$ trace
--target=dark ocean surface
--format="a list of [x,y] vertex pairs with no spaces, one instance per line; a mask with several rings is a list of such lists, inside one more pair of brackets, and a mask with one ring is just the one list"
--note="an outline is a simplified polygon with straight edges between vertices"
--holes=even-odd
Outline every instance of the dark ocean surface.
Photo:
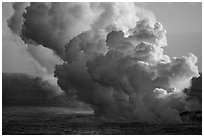
[[202,125],[201,121],[199,122],[188,122],[184,124],[158,124],[136,123],[123,123],[103,122],[94,117],[93,112],[89,110],[72,109],[56,107],[3,107],[2,112],[2,135],[13,135],[28,134],[26,135],[35,134],[46,134],[46,135],[50,134],[55,135],[60,134],[71,135],[75,134],[79,135],[88,134],[94,135],[105,134],[113,135],[111,134],[126,135],[131,135],[135,134],[136,135],[140,134],[141,135],[145,134],[150,135],[155,134],[178,135],[191,134],[195,135],[198,134],[202,134]]

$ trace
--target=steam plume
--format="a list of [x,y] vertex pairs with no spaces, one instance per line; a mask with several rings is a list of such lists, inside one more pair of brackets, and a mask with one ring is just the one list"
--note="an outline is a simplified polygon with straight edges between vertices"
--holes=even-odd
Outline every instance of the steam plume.
[[[35,70],[34,74],[33,73],[30,75],[33,75],[39,76],[50,85],[53,91],[55,91],[55,94],[58,94],[63,92],[57,84],[57,80],[54,76],[53,78],[54,67],[56,64],[60,64],[62,61],[60,58],[53,53],[53,50],[46,48],[38,44],[37,45],[33,43],[27,43],[27,45],[25,46],[21,46],[24,48],[24,52],[27,52],[29,56],[28,57],[30,58],[25,60],[29,60],[29,59],[34,61],[33,65]],[[10,29],[14,34],[14,35],[19,36],[22,34],[22,30],[25,19],[23,17],[26,7],[30,6],[30,4],[28,3],[24,3],[20,2],[18,3],[14,3],[12,4],[14,11],[13,15],[9,18],[7,22]],[[20,45],[24,44],[19,39],[19,38],[14,39],[15,43],[20,43]],[[54,93],[49,93],[52,94]]]
[[175,58],[171,58],[163,54],[163,47],[167,46],[166,32],[161,23],[157,22],[153,14],[149,11],[138,7],[133,3],[32,3],[27,8],[23,16],[25,20],[21,32],[21,36],[25,43],[36,45],[41,45],[52,50],[65,61],[62,65],[56,65],[55,71],[55,75],[58,79],[58,84],[64,91],[68,93],[74,89],[79,100],[83,101],[91,106],[96,114],[110,119],[130,121],[153,122],[182,122],[179,113],[187,109],[188,103],[186,100],[186,94],[182,91],[191,86],[191,78],[199,76],[196,64],[197,60],[196,56],[191,53],[189,57]]

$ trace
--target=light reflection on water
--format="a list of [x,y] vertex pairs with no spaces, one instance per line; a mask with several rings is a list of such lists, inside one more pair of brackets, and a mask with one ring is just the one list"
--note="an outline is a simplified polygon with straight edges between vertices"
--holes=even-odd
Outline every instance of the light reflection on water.
[[64,114],[73,114],[77,113],[86,114],[93,114],[93,110],[89,109],[75,108],[59,107],[45,107],[29,106],[16,106],[12,107],[3,107],[3,111],[1,112],[6,113],[10,113],[11,110],[14,113],[25,112],[23,113],[33,112],[31,113],[45,112],[49,113]]

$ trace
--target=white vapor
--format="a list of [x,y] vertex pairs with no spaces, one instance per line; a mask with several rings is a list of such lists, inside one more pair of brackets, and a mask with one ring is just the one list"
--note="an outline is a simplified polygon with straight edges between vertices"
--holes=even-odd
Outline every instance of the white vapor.
[[[52,68],[47,70],[53,73],[53,66],[56,65],[54,73],[58,80],[58,85],[66,92],[70,92],[74,89],[79,100],[89,104],[93,109],[96,114],[108,119],[145,122],[166,122],[171,123],[178,122],[182,122],[179,113],[188,109],[189,103],[186,99],[186,94],[182,91],[191,86],[191,79],[194,77],[199,77],[196,56],[190,53],[189,57],[175,58],[171,58],[163,54],[163,47],[167,46],[166,32],[161,23],[157,22],[152,12],[139,7],[134,3],[32,3],[26,8],[26,12],[23,15],[24,19],[21,30],[19,34],[28,46],[28,50],[39,63],[46,68]],[[46,52],[47,48],[53,50],[57,57],[57,59],[42,53]],[[64,60],[63,64],[57,65],[61,61],[58,57]],[[39,49],[39,45],[44,46]]]
[[13,9],[14,9],[13,14],[7,21],[8,25],[13,33],[11,35],[13,42],[20,46],[20,47],[16,48],[18,49],[18,48],[22,49],[20,54],[26,54],[25,58],[26,62],[30,62],[29,64],[27,63],[27,65],[32,65],[31,68],[35,70],[30,72],[24,72],[26,73],[37,76],[41,77],[44,81],[48,81],[51,86],[52,86],[53,90],[57,91],[56,94],[62,93],[63,92],[59,87],[57,84],[57,80],[54,76],[54,73],[53,75],[55,65],[58,64],[62,63],[62,59],[61,61],[60,57],[56,56],[52,50],[44,47],[40,45],[36,46],[30,43],[26,44],[24,44],[22,40],[20,40],[18,36],[22,35],[21,34],[22,28],[24,21],[23,15],[26,10],[26,6],[27,8],[30,4],[28,3],[18,2],[16,3],[12,3]]

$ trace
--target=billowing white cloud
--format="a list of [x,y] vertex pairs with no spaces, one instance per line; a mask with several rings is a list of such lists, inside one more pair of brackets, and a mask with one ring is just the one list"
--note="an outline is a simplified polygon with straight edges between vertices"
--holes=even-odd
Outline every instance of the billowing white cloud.
[[[177,58],[171,58],[163,54],[163,47],[167,46],[166,31],[160,23],[156,21],[153,13],[147,10],[140,8],[135,3],[31,3],[23,15],[24,19],[23,25],[20,34],[25,43],[32,44],[28,50],[37,61],[45,68],[50,68],[59,62],[61,63],[59,58],[55,59],[47,54],[41,56],[41,54],[47,51],[44,47],[51,49],[64,61],[63,64],[56,65],[54,73],[58,80],[58,84],[64,91],[68,93],[74,89],[79,100],[83,101],[91,106],[96,114],[112,119],[117,120],[149,122],[182,122],[179,113],[189,108],[189,104],[186,100],[186,94],[182,91],[191,86],[191,78],[199,76],[198,69],[196,65],[197,59],[195,55],[191,54],[187,57]],[[44,46],[39,48],[39,45]]]

